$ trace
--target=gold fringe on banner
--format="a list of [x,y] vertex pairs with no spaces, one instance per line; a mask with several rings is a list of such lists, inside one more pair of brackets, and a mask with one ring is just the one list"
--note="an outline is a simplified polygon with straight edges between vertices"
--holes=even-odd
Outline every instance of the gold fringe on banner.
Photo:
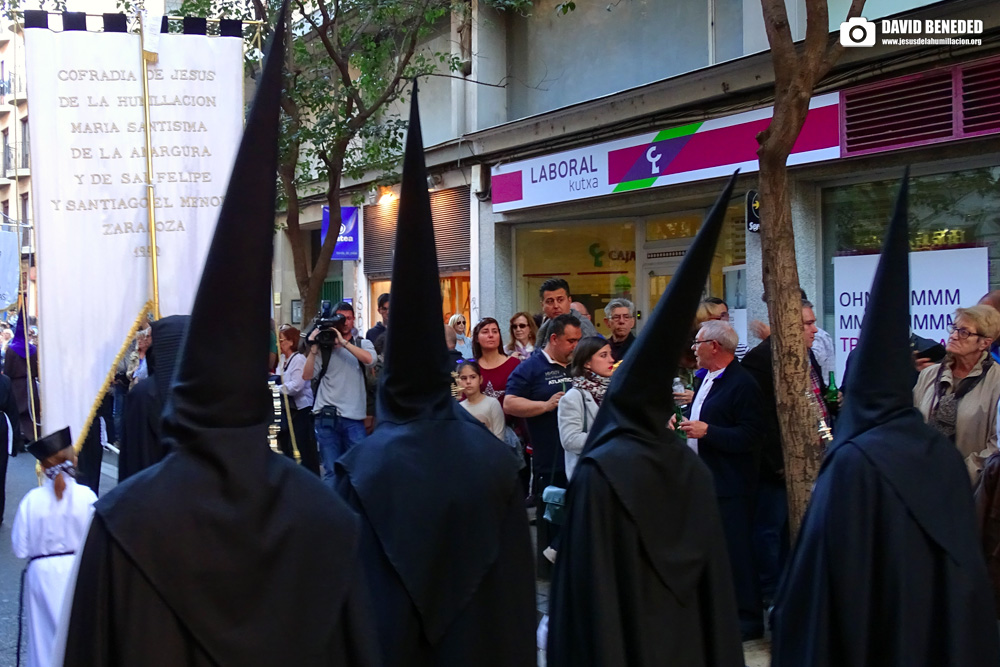
[[114,379],[116,368],[124,356],[136,334],[140,329],[140,325],[147,323],[147,315],[153,307],[153,301],[147,301],[134,322],[127,335],[123,344],[111,365],[110,369],[98,393],[81,430],[77,435],[73,447],[75,452],[79,453],[87,434],[106,393],[110,387]]

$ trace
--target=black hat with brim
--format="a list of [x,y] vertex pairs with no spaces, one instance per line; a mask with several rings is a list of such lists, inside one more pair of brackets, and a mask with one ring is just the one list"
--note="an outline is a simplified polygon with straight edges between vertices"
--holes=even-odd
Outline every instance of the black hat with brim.
[[67,448],[72,447],[72,440],[69,427],[66,428],[41,438],[26,445],[25,450],[40,461],[44,461],[55,454]]

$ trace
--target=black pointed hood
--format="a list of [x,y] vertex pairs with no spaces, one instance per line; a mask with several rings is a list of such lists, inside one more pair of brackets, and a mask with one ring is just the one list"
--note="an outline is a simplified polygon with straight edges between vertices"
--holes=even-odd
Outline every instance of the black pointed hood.
[[673,413],[673,403],[661,391],[665,378],[673,377],[684,352],[691,344],[691,329],[708,277],[738,171],[732,176],[704,221],[697,235],[643,330],[615,372],[588,440],[588,452],[610,438],[625,433],[642,439],[659,440],[663,435],[664,427]]
[[[414,89],[406,147],[390,296],[392,312],[378,394],[377,429],[360,445],[353,447],[337,461],[338,487],[371,526],[382,554],[367,554],[372,564],[386,558],[392,569],[392,580],[402,582],[419,616],[424,640],[435,646],[475,594],[482,580],[494,565],[505,541],[526,536],[504,534],[503,517],[513,501],[520,502],[517,463],[507,447],[457,403],[451,395],[451,368],[444,337],[442,305],[417,99]],[[512,579],[511,588],[527,591],[525,612],[532,614],[530,567]]]
[[883,245],[882,254],[874,277],[857,347],[851,352],[849,369],[843,383],[847,399],[838,419],[834,447],[880,424],[886,423],[899,413],[913,408],[913,387],[916,376],[908,342],[910,333],[909,299],[908,167],[900,186],[893,213]]
[[[596,419],[577,470],[595,464],[635,525],[651,564],[663,584],[685,605],[693,602],[708,563],[726,559],[710,536],[721,530],[712,477],[706,466],[678,435],[666,427],[674,408],[669,392],[664,392],[664,378],[673,377],[684,350],[691,345],[691,326],[707,280],[737,175],[734,173],[705,219],[695,239],[645,327],[614,374]],[[727,572],[720,583],[724,607],[713,612],[730,643],[727,650],[738,652],[739,636],[735,602]],[[574,473],[567,496],[571,506],[577,493],[578,473]]]
[[384,361],[378,393],[378,420],[402,423],[410,420],[450,414],[454,408],[449,388],[452,382],[449,358],[445,340],[436,248],[427,179],[416,86],[414,82],[404,160],[393,264],[391,291],[392,323],[388,328]]
[[861,452],[892,486],[925,532],[957,561],[966,564],[981,562],[981,556],[960,537],[965,526],[955,518],[954,507],[968,508],[967,517],[973,516],[968,474],[961,456],[952,442],[926,424],[913,403],[913,387],[917,378],[909,346],[910,324],[909,241],[907,212],[908,168],[901,183],[894,211],[883,245],[882,254],[874,277],[857,347],[852,354],[845,382],[845,401],[836,425],[835,439],[825,458],[817,484],[828,483],[824,478],[835,470],[833,463],[839,451],[850,446]]
[[357,566],[358,522],[345,505],[319,478],[267,447],[267,427],[273,416],[266,384],[279,121],[287,0],[280,10],[203,272],[177,369],[164,412],[163,435],[173,451],[160,462],[130,477],[97,502],[95,521],[102,521],[111,540],[125,553],[131,570],[120,577],[142,576],[213,664],[314,664],[352,623],[343,622],[344,602]]
[[153,322],[151,326],[152,332],[152,342],[147,354],[147,361],[149,368],[149,373],[154,379],[159,397],[167,397],[179,361],[184,338],[187,333],[190,320],[190,316],[184,315],[172,315]]
[[267,423],[271,416],[271,404],[266,385],[269,342],[270,302],[282,70],[284,59],[284,24],[286,11],[284,5],[248,118],[196,296],[190,320],[190,333],[185,341],[164,416],[164,436],[184,446],[188,434],[207,428],[238,428]]

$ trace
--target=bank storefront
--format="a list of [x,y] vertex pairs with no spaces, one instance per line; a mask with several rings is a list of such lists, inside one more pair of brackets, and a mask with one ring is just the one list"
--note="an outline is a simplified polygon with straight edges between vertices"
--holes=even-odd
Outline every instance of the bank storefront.
[[[922,323],[945,324],[956,306],[971,306],[989,289],[1000,289],[1000,59],[994,57],[950,65],[813,97],[804,129],[789,159],[793,219],[801,284],[816,304],[822,327],[834,336],[840,358],[854,345],[849,326],[858,311],[844,307],[837,291],[838,278],[864,282],[880,248],[904,166],[911,166],[909,220],[914,253],[932,253],[913,260],[915,294],[916,333],[944,338],[944,327],[921,328]],[[538,312],[538,284],[551,275],[563,276],[592,313],[617,295],[629,298],[646,315],[663,292],[726,177],[738,167],[742,170],[705,294],[724,298],[736,315],[734,324],[745,338],[745,320],[767,319],[762,294],[760,241],[746,226],[746,195],[757,188],[756,134],[768,126],[772,109],[761,109],[496,166],[492,170],[492,224],[511,229],[512,309]],[[847,259],[855,257],[871,258],[853,266]]]
[[[539,310],[538,287],[548,276],[564,277],[570,284],[575,298],[586,305],[601,333],[607,333],[599,312],[610,299],[623,296],[637,304],[639,327],[664,292],[721,186],[722,180],[738,168],[750,174],[756,171],[756,134],[768,126],[772,110],[766,108],[581,148],[557,154],[494,167],[492,175],[492,209],[513,225],[513,276],[515,310]],[[725,298],[734,316],[734,324],[746,343],[747,261],[746,188],[741,188],[727,207],[726,221],[704,295]],[[816,98],[790,163],[805,164],[839,156],[836,94]],[[755,185],[752,175],[740,182]]]

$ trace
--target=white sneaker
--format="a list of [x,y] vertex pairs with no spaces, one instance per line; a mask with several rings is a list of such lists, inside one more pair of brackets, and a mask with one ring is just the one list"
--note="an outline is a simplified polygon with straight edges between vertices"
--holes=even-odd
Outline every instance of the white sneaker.
[[556,560],[557,551],[550,546],[546,548],[543,552],[543,556],[552,563],[554,564]]

